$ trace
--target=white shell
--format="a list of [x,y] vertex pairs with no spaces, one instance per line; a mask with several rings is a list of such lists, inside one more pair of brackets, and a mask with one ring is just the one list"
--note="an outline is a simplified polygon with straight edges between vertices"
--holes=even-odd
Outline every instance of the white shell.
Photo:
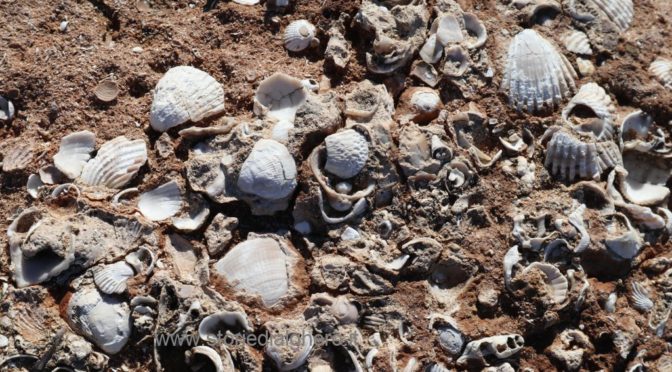
[[420,50],[419,54],[423,61],[429,64],[433,64],[438,62],[441,57],[443,52],[443,48],[441,44],[437,40],[437,34],[433,34],[428,37],[423,46]]
[[224,90],[222,85],[206,72],[189,66],[180,66],[169,69],[159,81],[155,89],[150,114],[150,124],[155,130],[162,132],[188,121],[197,122],[209,116],[222,112],[224,108]]
[[[570,15],[577,20],[584,22],[594,21],[597,16],[602,17],[607,19],[612,22],[618,31],[622,32],[628,29],[634,16],[634,8],[632,0],[569,0],[567,5]],[[576,3],[589,7],[587,13],[579,13]]]
[[666,164],[658,162],[655,156],[650,155],[636,151],[625,151],[623,154],[623,163],[624,167],[627,171],[627,176],[621,177],[619,185],[622,195],[629,201],[636,204],[646,206],[654,206],[660,204],[670,195],[670,190],[665,186],[672,173],[670,169]]
[[548,263],[538,262],[534,262],[525,268],[522,273],[525,273],[532,269],[536,269],[542,272],[546,277],[545,281],[550,295],[555,303],[560,304],[566,301],[568,289],[568,279],[553,265]]
[[284,35],[284,44],[286,49],[296,52],[301,51],[309,47],[315,38],[316,32],[315,26],[306,20],[297,20],[289,24],[286,29]]
[[173,180],[161,185],[155,189],[141,194],[139,198],[138,207],[139,211],[147,218],[152,221],[158,221],[166,219],[173,216],[179,212],[182,206],[182,198],[180,188],[177,182]]
[[84,166],[90,158],[90,154],[95,150],[95,134],[89,131],[80,131],[68,135],[62,138],[58,152],[54,157],[54,164],[58,170],[65,174],[68,178],[73,179],[77,178],[81,173]]
[[417,115],[415,116],[421,116],[427,115],[438,116],[438,113],[442,107],[442,103],[439,94],[435,90],[427,89],[418,89],[411,95],[410,104],[412,109]]
[[297,185],[297,172],[294,158],[292,156],[284,145],[273,140],[261,139],[256,143],[251,152],[243,164],[237,182],[238,187],[241,191],[258,196],[264,199],[274,200],[286,198],[291,195]]
[[664,58],[658,57],[650,66],[649,71],[667,88],[672,90],[672,60]]
[[648,292],[640,283],[633,281],[632,284],[632,293],[631,298],[633,307],[643,312],[648,312],[653,308],[654,304],[650,298]]
[[577,30],[573,30],[563,38],[563,42],[567,50],[574,53],[584,55],[592,55],[593,53],[589,40],[586,34],[582,32]]
[[38,197],[38,188],[44,185],[39,176],[36,174],[32,174],[28,177],[27,184],[27,189],[28,193],[31,197],[36,198]]
[[205,223],[209,217],[210,211],[208,204],[199,194],[192,194],[187,197],[188,210],[181,214],[171,219],[172,225],[177,229],[184,232],[192,232],[201,228]]
[[509,287],[511,279],[513,275],[513,269],[515,265],[522,261],[522,256],[519,251],[518,246],[514,246],[508,250],[504,257],[503,261],[504,273],[505,287]]
[[284,249],[277,240],[266,237],[262,237],[247,240],[235,246],[221,259],[215,263],[214,270],[225,278],[229,284],[237,290],[253,295],[258,295],[266,306],[271,307],[280,301],[289,291],[291,284],[291,269],[297,260],[294,253]]
[[343,179],[347,179],[355,176],[362,170],[368,159],[369,155],[368,140],[361,134],[353,129],[347,129],[325,137],[326,159],[325,170]]
[[[616,213],[613,217],[619,217],[623,222],[626,232],[618,231],[615,232],[620,235],[613,237],[609,237],[603,241],[608,249],[622,259],[630,260],[634,258],[638,253],[643,244],[638,231],[633,228],[626,216],[620,213]],[[616,227],[616,222],[611,225]]]
[[283,73],[276,73],[261,82],[255,94],[254,103],[254,111],[257,116],[267,116],[280,122],[285,121],[289,122],[293,124],[296,112],[301,105],[306,101],[307,94],[301,81]]
[[[225,347],[221,348],[223,354],[223,358],[218,351],[210,347],[200,345],[202,346],[196,346],[185,352],[185,360],[190,367],[190,370],[195,371],[233,372],[236,371],[233,361],[229,352]],[[208,365],[203,359],[203,358],[207,359],[211,364]],[[252,5],[256,3],[243,3],[241,4]]]
[[621,137],[623,141],[626,141],[638,139],[646,139],[654,119],[649,115],[641,110],[637,110],[629,114],[625,117],[621,126]]
[[510,44],[501,89],[507,92],[509,99],[510,105],[518,109],[533,112],[542,110],[545,106],[554,108],[575,90],[576,73],[569,62],[554,46],[535,31],[530,29],[525,29],[517,35]]
[[[582,86],[579,91],[562,111],[561,117],[566,124],[573,125],[576,130],[580,132],[592,132],[597,139],[611,139],[614,131],[613,125],[615,118],[616,107],[612,102],[611,98],[604,89],[595,83],[589,83]],[[575,123],[572,122],[570,116],[573,110],[580,106],[589,108],[592,112],[600,121],[593,120],[585,124]]]
[[467,365],[470,360],[485,363],[485,358],[491,356],[495,359],[505,359],[509,358],[520,351],[524,346],[524,338],[517,334],[510,334],[506,335],[500,335],[488,337],[469,342],[457,362],[459,366]]
[[120,261],[109,265],[106,265],[102,268],[94,272],[94,282],[100,291],[107,294],[120,294],[127,290],[127,280],[135,275],[132,267],[124,261]]
[[218,337],[225,335],[227,330],[231,330],[234,334],[241,330],[249,332],[253,331],[248,322],[247,317],[243,312],[234,312],[224,311],[207,316],[200,322],[198,330],[200,339],[204,341],[218,341]]
[[17,143],[9,148],[3,155],[2,168],[2,172],[10,172],[25,169],[33,162],[34,154],[32,145],[27,143]]
[[487,40],[487,30],[483,24],[480,20],[476,15],[472,13],[464,12],[463,17],[465,29],[476,36],[476,40],[470,43],[467,43],[466,46],[469,49],[474,49],[479,48],[483,46]]
[[622,163],[621,155],[617,145],[613,142],[609,141],[599,142],[584,142],[572,134],[566,132],[561,130],[553,134],[551,139],[547,146],[545,165],[549,170],[550,173],[568,181],[572,182],[578,177],[583,179],[588,178],[598,179],[606,170]]
[[458,77],[463,76],[470,66],[471,62],[469,57],[468,52],[458,45],[444,49],[446,54],[445,62],[443,70],[444,75],[451,77]]
[[116,354],[124,347],[128,340],[131,332],[130,308],[126,303],[115,297],[107,295],[101,295],[95,287],[84,287],[75,292],[68,303],[66,312],[68,322],[75,331],[93,342],[107,354]]
[[233,2],[238,4],[245,5],[255,5],[259,3],[261,1],[259,0],[233,0]]
[[[455,16],[448,14],[442,16],[435,21],[436,33],[436,40],[444,47],[452,43],[458,43],[462,42],[464,38],[462,32],[459,22]],[[425,62],[432,63],[427,61]]]
[[123,136],[119,136],[114,139],[103,144],[99,150],[95,158],[88,161],[84,166],[81,176],[81,181],[85,184],[93,186],[104,186],[110,188],[118,189],[126,185],[137,173],[147,160],[147,151],[145,141],[141,139],[134,140],[130,140]]
[[0,96],[0,121],[8,121],[13,119],[15,112],[14,106],[13,106],[12,102]]

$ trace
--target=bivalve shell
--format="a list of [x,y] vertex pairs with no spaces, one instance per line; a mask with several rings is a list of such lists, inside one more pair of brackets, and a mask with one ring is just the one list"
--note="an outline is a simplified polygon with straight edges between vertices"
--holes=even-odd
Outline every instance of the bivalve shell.
[[237,182],[238,188],[242,191],[246,193],[255,195],[264,199],[273,200],[282,199],[291,195],[297,185],[297,174],[296,165],[294,159],[285,146],[282,144],[273,140],[261,139],[256,143],[251,152],[243,164]]
[[563,39],[564,44],[567,50],[574,53],[584,55],[592,55],[593,53],[588,37],[585,33],[575,30],[565,36]]
[[106,103],[114,101],[117,97],[119,93],[119,87],[114,81],[110,80],[103,80],[95,87],[94,92],[95,96],[101,101]]
[[672,60],[658,57],[650,66],[649,71],[667,88],[672,90]]
[[119,136],[103,145],[98,151],[96,157],[90,160],[84,165],[81,176],[81,180],[85,184],[93,186],[104,186],[110,188],[117,189],[126,185],[137,173],[147,160],[147,152],[145,140],[140,139],[134,140],[130,140],[123,136]]
[[325,138],[325,144],[327,155],[325,170],[341,178],[346,179],[353,177],[359,173],[363,168],[367,161],[369,156],[369,145],[366,137],[353,129],[347,129],[331,135]]
[[139,211],[147,218],[152,221],[158,221],[166,219],[173,216],[179,212],[182,206],[182,199],[180,187],[177,182],[173,180],[140,195],[138,206]]
[[568,279],[553,265],[548,263],[534,262],[528,266],[523,270],[523,274],[533,269],[538,270],[544,274],[545,278],[545,282],[550,296],[556,304],[560,304],[566,301],[568,289]]
[[[567,106],[563,109],[561,117],[566,124],[573,125],[575,130],[582,132],[592,132],[598,140],[611,139],[614,131],[613,125],[615,118],[615,113],[616,109],[610,97],[603,88],[595,83],[589,83],[582,86],[579,91],[570,101]],[[574,110],[581,107],[588,109],[589,113],[587,118],[581,122],[573,122],[571,116]]]
[[32,163],[34,156],[33,145],[26,143],[19,143],[10,147],[4,154],[2,165],[2,172],[11,172],[25,169]]
[[107,294],[120,294],[127,290],[127,280],[135,275],[132,267],[124,261],[120,261],[113,264],[107,265],[94,272],[94,281],[99,290]]
[[289,24],[284,33],[284,42],[285,48],[291,51],[296,52],[302,51],[315,44],[317,40],[316,37],[316,27],[307,20],[298,20]]
[[90,154],[95,150],[95,134],[89,131],[80,131],[68,135],[62,138],[58,152],[54,157],[54,164],[58,170],[65,174],[68,178],[73,179],[77,178],[81,173],[83,168],[90,158]]

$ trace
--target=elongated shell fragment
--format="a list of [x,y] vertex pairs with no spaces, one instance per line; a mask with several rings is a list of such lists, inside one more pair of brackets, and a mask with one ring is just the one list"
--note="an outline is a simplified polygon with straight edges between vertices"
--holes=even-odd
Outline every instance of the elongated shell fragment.
[[89,161],[91,152],[95,151],[95,134],[89,131],[80,131],[68,135],[62,138],[58,152],[54,157],[54,164],[58,170],[65,174],[68,178],[73,179],[77,178],[81,173],[84,166]]
[[530,29],[525,29],[514,38],[509,47],[501,89],[508,94],[510,105],[519,110],[525,110],[529,112],[541,111],[545,108],[555,108],[575,90],[576,73],[569,62],[554,46],[535,31]]
[[180,188],[176,181],[171,181],[140,195],[138,204],[138,208],[143,215],[152,221],[158,221],[166,219],[173,216],[179,212],[182,206],[182,198]]
[[170,69],[159,81],[154,91],[154,95],[150,113],[150,124],[156,131],[163,132],[170,128],[184,123],[188,121],[197,122],[209,116],[222,112],[224,108],[224,93],[223,86],[207,73],[201,70],[188,66],[179,66]]
[[296,52],[306,49],[316,42],[316,27],[307,20],[298,20],[289,24],[285,31],[284,38],[284,44],[286,49]]
[[369,156],[368,141],[364,136],[355,130],[348,129],[331,135],[325,138],[327,157],[325,168],[327,171],[341,178],[346,179],[353,177],[362,170]]
[[99,150],[95,158],[91,159],[84,165],[81,176],[81,181],[85,184],[93,186],[104,186],[108,188],[117,189],[126,185],[138,172],[147,160],[147,151],[145,141],[141,139],[133,140],[129,140],[124,136],[120,136],[104,144]]
[[273,140],[262,139],[257,142],[253,148],[250,154],[243,164],[239,175],[237,184],[239,189],[246,193],[255,195],[264,199],[275,200],[284,198],[291,195],[297,185],[297,173],[295,161],[292,156],[284,145]]

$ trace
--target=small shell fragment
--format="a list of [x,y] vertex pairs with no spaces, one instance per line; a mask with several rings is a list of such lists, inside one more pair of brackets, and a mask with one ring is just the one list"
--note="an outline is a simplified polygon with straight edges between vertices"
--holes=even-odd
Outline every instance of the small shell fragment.
[[650,66],[649,71],[668,89],[672,89],[672,60],[660,57],[659,56]]

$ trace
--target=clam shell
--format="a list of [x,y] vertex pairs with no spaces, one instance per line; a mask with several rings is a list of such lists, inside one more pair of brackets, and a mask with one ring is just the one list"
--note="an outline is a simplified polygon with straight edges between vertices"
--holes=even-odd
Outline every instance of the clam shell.
[[[613,135],[614,129],[613,125],[615,118],[616,107],[612,102],[611,98],[604,89],[595,83],[589,83],[582,86],[577,94],[572,98],[568,104],[563,110],[561,116],[564,122],[569,125],[575,125],[574,129],[580,132],[589,133],[593,133],[598,140],[611,139]],[[570,116],[575,108],[582,107],[590,109],[592,115],[598,119],[590,118],[590,121],[576,124],[571,121]]]
[[664,58],[658,57],[650,66],[649,70],[667,89],[672,89],[672,60]]
[[109,80],[103,80],[95,87],[94,92],[95,96],[102,102],[110,102],[114,101],[117,97],[119,93],[119,89],[117,84],[113,81]]
[[137,173],[147,160],[147,151],[145,141],[141,139],[134,140],[130,140],[123,136],[120,136],[102,145],[95,158],[88,161],[84,166],[81,175],[81,181],[85,184],[93,186],[104,186],[108,188],[118,189],[126,185]]
[[446,54],[445,62],[443,70],[444,75],[451,77],[458,77],[463,76],[465,72],[469,69],[471,62],[468,53],[462,47],[458,46],[453,46],[445,49],[445,56]]
[[39,176],[36,174],[32,174],[28,177],[27,184],[27,190],[29,194],[32,198],[37,198],[38,196],[38,188],[44,185]]
[[173,180],[161,185],[150,191],[141,194],[139,198],[138,207],[139,211],[147,218],[152,221],[158,221],[166,219],[173,216],[179,212],[182,206],[182,197],[180,188],[177,182]]
[[640,139],[645,139],[647,136],[653,123],[653,118],[649,115],[641,110],[637,110],[629,114],[625,117],[621,126],[621,137],[623,141],[626,141]]
[[548,263],[534,262],[525,268],[522,273],[525,273],[533,269],[536,269],[542,272],[545,276],[545,282],[548,288],[549,294],[555,303],[560,304],[566,301],[568,289],[568,279],[553,265]]
[[628,173],[626,177],[620,177],[620,190],[623,196],[629,201],[636,204],[646,206],[653,206],[658,205],[664,201],[670,194],[670,190],[665,186],[672,173],[669,164],[661,159],[649,153],[645,153],[637,151],[625,151],[623,154],[623,164]]
[[508,94],[510,105],[519,110],[526,110],[530,112],[542,111],[545,107],[555,108],[561,101],[569,96],[575,89],[576,73],[569,62],[554,46],[535,31],[530,29],[525,29],[514,38],[509,47],[501,89]]
[[632,289],[631,297],[632,305],[634,308],[643,312],[649,312],[653,308],[654,304],[649,295],[647,290],[638,282],[633,281],[631,285]]
[[34,157],[33,146],[28,143],[17,143],[9,148],[4,154],[2,165],[2,172],[11,172],[26,169],[33,161]]
[[[598,17],[609,20],[616,28],[620,33],[628,29],[634,16],[634,6],[632,0],[570,0],[567,5],[568,11],[573,18],[582,22],[589,22],[593,21]],[[588,8],[588,12],[584,13],[579,12],[579,7]]]
[[296,20],[289,24],[286,29],[284,35],[284,42],[285,48],[291,51],[298,52],[308,48],[314,42],[316,34],[316,27],[307,20]]
[[124,261],[120,261],[110,265],[106,265],[94,273],[94,282],[100,291],[107,294],[119,294],[125,292],[127,288],[127,280],[135,275],[132,267]]
[[237,290],[253,295],[259,296],[265,306],[270,307],[278,303],[289,292],[291,285],[292,268],[297,261],[296,255],[288,249],[283,249],[279,242],[271,238],[264,237],[249,239],[235,246],[221,259],[215,263],[214,270],[225,278],[229,284]]
[[[223,358],[217,350],[207,346],[196,346],[185,352],[185,361],[190,367],[192,371],[232,372],[236,371],[233,361],[229,352],[226,348],[222,348],[224,356]],[[251,5],[256,3],[244,2],[239,2],[243,4]]]
[[442,55],[443,51],[443,47],[437,40],[437,34],[433,34],[428,37],[423,46],[420,50],[419,54],[423,61],[427,63],[432,64],[437,63],[440,59]]
[[341,178],[346,179],[353,177],[359,173],[363,168],[367,161],[369,156],[369,145],[367,139],[361,134],[353,129],[347,129],[325,137],[326,157],[326,163],[324,169],[329,172]]
[[95,149],[95,134],[89,131],[80,131],[68,135],[62,138],[58,152],[54,157],[54,164],[58,170],[65,174],[68,178],[73,179],[77,178],[81,173],[83,168],[91,157],[90,155]]
[[177,229],[184,232],[192,232],[201,228],[207,220],[210,214],[210,210],[207,202],[200,194],[197,193],[193,194],[189,194],[187,200],[188,210],[178,216],[171,218],[172,225]]
[[483,24],[480,20],[476,15],[472,13],[464,12],[463,17],[465,29],[471,34],[475,35],[475,40],[472,42],[467,42],[465,46],[469,49],[474,49],[482,47],[486,43],[487,39],[487,30]]
[[243,312],[230,312],[226,311],[209,315],[200,322],[198,329],[199,337],[204,341],[211,341],[216,342],[221,336],[225,335],[227,330],[231,331],[233,334],[237,334],[242,331],[251,332],[253,331],[248,322],[247,317]]
[[115,297],[99,293],[95,287],[83,287],[76,291],[69,300],[66,311],[66,318],[72,329],[94,343],[107,354],[116,354],[124,347],[128,340],[131,332],[131,326],[130,309],[128,304]]
[[573,135],[562,130],[553,134],[551,139],[547,146],[545,165],[548,168],[550,173],[568,181],[572,182],[578,177],[583,179],[588,178],[598,179],[608,169],[618,165],[622,165],[621,155],[617,145],[613,142],[609,141],[599,142],[585,142]]
[[257,116],[266,116],[275,119],[279,122],[288,122],[293,124],[297,109],[306,101],[307,93],[301,81],[283,73],[276,73],[261,82],[255,94],[254,103],[254,111]]
[[239,189],[246,193],[255,195],[264,199],[274,200],[286,198],[292,194],[297,184],[297,172],[294,159],[285,146],[282,144],[273,140],[261,139],[256,143],[251,152],[243,164],[239,174],[237,184]]
[[219,113],[224,110],[224,93],[223,86],[207,73],[198,69],[188,66],[180,66],[169,69],[159,81],[154,90],[153,100],[150,112],[150,124],[156,131],[163,132],[170,128],[184,123],[188,121],[197,122],[205,118]]
[[567,50],[574,53],[584,55],[592,55],[593,53],[588,37],[586,34],[580,31],[574,30],[568,34],[563,38],[563,42]]
[[447,14],[440,17],[435,21],[436,29],[436,40],[444,47],[452,43],[458,43],[463,42],[464,38],[459,21],[456,17],[450,14]]

